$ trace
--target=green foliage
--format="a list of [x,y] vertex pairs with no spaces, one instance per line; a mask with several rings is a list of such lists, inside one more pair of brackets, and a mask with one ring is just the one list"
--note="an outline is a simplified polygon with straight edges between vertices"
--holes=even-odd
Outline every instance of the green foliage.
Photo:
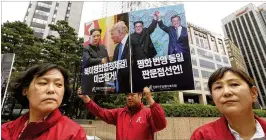
[[253,111],[257,116],[262,117],[266,117],[266,111],[264,110],[257,109],[253,109]]
[[220,115],[220,114],[217,108],[213,106],[197,104],[162,104],[162,106],[165,112],[166,116],[171,117],[219,117]]
[[[165,115],[168,117],[220,117],[221,115],[218,110],[215,106],[204,105],[200,104],[163,104],[160,106],[162,106],[165,112]],[[254,109],[253,111],[257,116],[262,117],[266,117],[266,111],[264,110]]]
[[28,67],[33,64],[40,62],[40,58],[39,60],[41,48],[38,41],[40,41],[34,35],[33,30],[24,23],[19,21],[11,22],[7,22],[0,26],[2,31],[1,34],[1,53],[15,53],[15,64],[14,62],[15,71],[23,71]]
[[69,26],[67,21],[61,20],[63,21],[57,21],[56,25],[50,24],[49,25],[50,29],[57,32],[59,34],[59,38],[52,35],[48,36],[44,43],[44,47],[43,51],[47,56],[47,61],[53,62],[63,66],[64,67],[69,70],[69,71],[72,75],[76,70],[76,67],[81,66],[82,48],[83,42],[83,38],[78,38],[77,34],[74,32],[74,28],[73,28]]
[[[78,38],[77,34],[73,28],[69,26],[67,21],[57,21],[56,25],[50,24],[49,26],[51,30],[58,33],[59,37],[51,35],[44,39],[35,37],[34,32],[28,25],[24,23],[19,21],[9,22],[4,23],[1,27],[2,32],[1,33],[1,53],[15,53],[15,61],[13,67],[12,75],[11,79],[15,79],[19,74],[19,73],[24,71],[31,66],[36,64],[45,62],[54,63],[62,66],[66,68],[70,75],[70,80],[71,86],[73,91],[76,91],[81,80],[81,63],[83,44],[83,38]],[[78,99],[74,94],[69,101],[68,106],[64,105],[67,112],[73,112],[74,103],[78,103],[79,97]],[[73,115],[72,113],[67,115]],[[76,108],[80,107],[75,106]]]
[[169,103],[173,104],[172,103],[174,104],[179,103],[178,98],[178,92],[174,91],[171,91],[167,92],[157,92],[153,93],[154,100],[158,103],[165,104],[165,103],[169,104]]
[[102,101],[102,104],[99,105],[105,108],[123,108],[126,104],[126,98],[125,94],[117,94],[119,95],[115,94],[111,94],[107,96],[107,100]]

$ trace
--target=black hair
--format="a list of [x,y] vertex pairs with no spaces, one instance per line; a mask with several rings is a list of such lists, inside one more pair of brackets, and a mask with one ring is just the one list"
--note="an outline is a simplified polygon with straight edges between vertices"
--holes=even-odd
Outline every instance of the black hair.
[[71,91],[69,85],[69,77],[67,71],[62,67],[55,64],[47,63],[43,63],[45,64],[40,64],[32,66],[16,78],[14,82],[11,84],[11,88],[14,94],[13,95],[16,100],[24,107],[29,105],[29,102],[26,96],[23,96],[23,91],[25,88],[29,88],[30,83],[32,82],[35,77],[37,78],[42,76],[47,72],[52,69],[56,69],[60,71],[63,76],[64,80],[64,96],[62,102],[62,104],[66,103],[68,100],[71,94]]
[[143,25],[144,24],[143,21],[135,21],[134,23],[134,27],[137,23],[141,23]]
[[101,35],[102,30],[99,28],[94,28],[96,29],[91,29],[90,31],[90,35],[94,34],[93,33],[93,32],[98,31],[99,31]]
[[181,20],[180,16],[176,15],[173,15],[171,18],[171,22],[172,20],[172,19],[178,17],[180,21],[181,21]]
[[212,93],[211,88],[212,90],[212,85],[218,80],[222,78],[223,78],[224,74],[229,71],[237,75],[247,83],[250,88],[251,88],[255,85],[254,80],[250,77],[243,71],[239,69],[230,67],[224,67],[220,68],[213,73],[210,77],[208,81],[208,86],[210,93]]

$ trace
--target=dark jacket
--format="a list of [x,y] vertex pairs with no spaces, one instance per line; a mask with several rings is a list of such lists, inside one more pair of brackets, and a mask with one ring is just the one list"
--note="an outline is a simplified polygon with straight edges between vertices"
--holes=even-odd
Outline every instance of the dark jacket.
[[[58,109],[56,109],[42,122],[32,122],[27,125],[22,133],[21,132],[24,127],[26,122],[29,118],[29,112],[24,115],[13,121],[6,123],[1,126],[1,139],[4,140],[14,140],[21,139],[26,140],[24,139],[31,140],[86,140],[86,134],[83,128],[78,124],[67,117],[62,115]],[[18,138],[19,136],[20,134],[20,138]]]
[[[130,87],[130,82],[129,69],[131,64],[130,63],[129,43],[129,36],[128,38],[125,45],[122,53],[121,60],[126,59],[127,63],[127,67],[122,69],[119,69],[118,71],[117,78],[119,85],[119,91],[117,92],[122,93],[129,93],[131,92]],[[118,59],[119,45],[116,45],[114,52],[114,53],[112,61],[117,61]],[[115,82],[116,84],[116,81]]]
[[166,32],[167,34],[168,32],[169,37],[168,54],[171,55],[169,54],[183,53],[187,53],[191,50],[189,50],[188,37],[187,28],[182,26],[182,30],[180,36],[177,41],[177,36],[176,29],[172,26],[168,26],[170,27],[165,26],[162,21],[159,21],[158,23],[160,28]]
[[116,140],[149,140],[154,139],[154,133],[163,129],[166,127],[167,122],[165,118],[164,111],[160,105],[156,103],[155,103],[148,108],[141,104],[140,108],[133,113],[131,112],[127,106],[123,108],[111,109],[104,109],[100,107],[95,103],[91,100],[89,103],[85,104],[85,105],[92,114],[98,117],[104,121],[109,124],[112,124],[116,126]]
[[143,30],[141,34],[138,34],[135,32],[130,35],[131,43],[132,50],[133,60],[138,60],[143,59],[150,58],[154,57],[157,53],[152,41],[150,35],[155,29],[157,25],[157,20],[153,20],[151,24],[150,24],[148,28],[143,28]]
[[102,58],[106,57],[108,62],[109,62],[109,57],[106,49],[105,46],[101,45],[98,46],[98,47],[91,45],[84,47],[83,50],[83,68],[84,68],[96,65],[101,64]]

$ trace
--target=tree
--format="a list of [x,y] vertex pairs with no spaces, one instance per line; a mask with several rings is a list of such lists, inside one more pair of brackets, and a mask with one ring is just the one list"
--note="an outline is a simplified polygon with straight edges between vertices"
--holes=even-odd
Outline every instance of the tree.
[[14,66],[16,72],[21,71],[23,71],[28,67],[34,64],[39,63],[39,59],[38,59],[40,56],[41,46],[39,43],[40,40],[34,36],[34,33],[32,29],[26,24],[19,21],[11,22],[7,22],[0,26],[2,31],[1,34],[1,49],[2,49],[1,53],[14,53],[16,54]]
[[78,101],[79,100],[76,95],[75,92],[76,92],[79,85],[78,83],[81,83],[81,61],[82,55],[83,41],[84,43],[83,38],[78,38],[78,36],[75,32],[74,28],[70,27],[67,21],[62,20],[57,22],[54,26],[54,24],[50,24],[48,25],[49,27],[52,31],[56,31],[60,37],[56,37],[52,35],[46,36],[48,37],[44,40],[42,52],[45,56],[44,55],[45,62],[52,62],[62,66],[67,69],[70,75],[70,82],[72,89],[73,93],[71,99],[69,100],[69,104],[65,105],[64,109],[65,109],[67,115],[71,117],[73,116],[75,111],[80,107],[78,106],[74,106]]
[[[73,91],[77,91],[78,83],[80,83],[81,77],[81,62],[83,42],[83,38],[78,38],[77,34],[76,34],[74,29],[68,25],[68,22],[64,21],[58,21],[56,25],[50,24],[49,26],[52,31],[56,31],[60,37],[56,37],[51,35],[45,39],[34,37],[34,31],[26,24],[19,21],[9,22],[4,23],[1,27],[2,30],[1,37],[2,35],[1,44],[2,53],[15,53],[16,55],[14,66],[14,70],[11,77],[13,80],[18,73],[23,71],[29,67],[35,64],[43,62],[55,63],[64,67],[68,70],[69,74],[70,81]],[[77,99],[75,96],[72,96],[68,105],[62,105],[69,112],[73,112],[69,106],[71,107]]]

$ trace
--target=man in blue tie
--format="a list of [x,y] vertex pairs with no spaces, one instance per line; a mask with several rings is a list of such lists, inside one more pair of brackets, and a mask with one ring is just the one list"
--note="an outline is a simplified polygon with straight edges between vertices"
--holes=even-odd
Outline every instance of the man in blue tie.
[[187,53],[189,54],[189,48],[188,37],[187,28],[183,26],[181,26],[181,20],[180,16],[176,15],[173,15],[171,18],[171,25],[169,26],[164,25],[160,17],[159,18],[160,14],[158,11],[155,14],[158,18],[159,19],[158,24],[161,29],[167,33],[168,33],[169,37],[168,54],[171,55],[169,54],[184,53],[182,54]]
[[129,76],[130,58],[130,54],[128,34],[128,28],[123,21],[119,21],[112,27],[110,31],[111,33],[111,38],[115,44],[116,43],[117,43],[114,53],[112,61],[124,60],[125,59],[127,63],[127,67],[126,68],[118,69],[117,72],[117,78],[115,81],[115,91],[118,93],[130,93],[130,80]]

